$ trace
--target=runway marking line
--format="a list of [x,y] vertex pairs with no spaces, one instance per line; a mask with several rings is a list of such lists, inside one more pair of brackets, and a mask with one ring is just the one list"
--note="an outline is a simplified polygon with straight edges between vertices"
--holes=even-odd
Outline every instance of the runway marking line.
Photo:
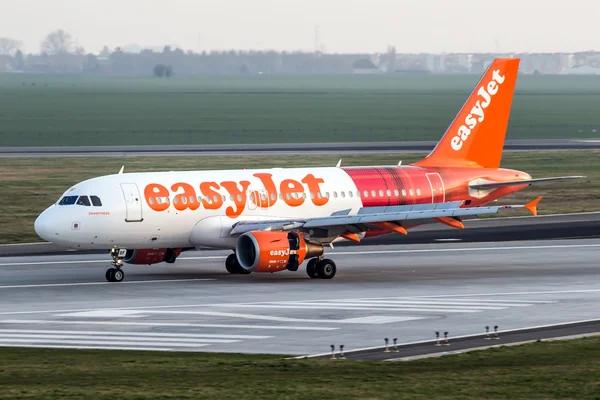
[[208,344],[212,343],[221,344],[230,344],[242,341],[238,339],[211,339],[171,338],[144,337],[130,336],[121,336],[117,338],[97,335],[69,335],[47,334],[4,334],[0,333],[0,347],[4,342],[13,343],[22,343],[47,342],[69,340],[70,343],[74,343],[81,341],[104,343],[111,340],[118,340],[119,343],[142,342],[146,345],[150,343],[157,343],[162,345],[168,343],[175,347],[191,347],[197,344]]
[[95,336],[133,336],[140,337],[173,338],[181,339],[182,338],[209,338],[232,339],[268,339],[274,336],[255,335],[203,334],[179,333],[163,333],[126,331],[97,331],[81,330],[77,331],[69,330],[47,330],[25,329],[0,329],[0,334],[20,333],[27,334],[73,334]]
[[285,330],[328,331],[338,330],[338,327],[308,326],[292,326],[284,325],[280,326],[274,325],[258,325],[254,324],[250,325],[222,324],[177,323],[153,322],[105,321],[83,321],[77,320],[73,321],[63,320],[8,320],[0,320],[0,324],[52,324],[75,325],[85,325],[130,326],[170,327],[210,328],[241,329]]
[[[172,305],[135,306],[127,307],[96,308],[45,310],[13,311],[0,312],[0,315],[12,315],[35,314],[54,314],[65,313],[86,312],[102,310],[148,310],[178,308],[207,307],[221,306],[222,307],[228,304],[194,304]],[[479,294],[442,295],[424,296],[416,296],[406,297],[407,299],[414,298],[428,298],[474,296],[518,295],[541,294],[556,294],[579,293],[595,293],[600,292],[600,289],[581,289],[577,290],[550,291],[528,292],[493,293]],[[254,303],[231,303],[231,305],[239,306],[250,305],[258,305],[265,304],[265,302],[258,302]],[[320,302],[329,300],[308,300],[306,301]],[[383,299],[380,297],[374,299]],[[398,297],[392,297],[395,299]],[[531,302],[540,302],[534,301]]]
[[[50,348],[73,349],[79,349],[110,350],[117,350],[121,351],[125,350],[138,351],[171,351],[175,350],[171,348],[137,347],[126,347],[99,345],[100,346],[82,345],[47,345],[25,344],[15,344],[7,343],[2,345],[2,347],[8,347],[31,348]],[[185,350],[178,349],[178,351],[183,351]]]
[[[0,289],[27,288],[53,287],[76,286],[106,285],[114,285],[116,283],[106,282],[80,282],[78,283],[66,283],[44,284],[34,284],[16,285],[12,285],[0,286]],[[156,280],[134,281],[123,281],[115,285],[129,284],[157,283],[171,283],[175,282],[198,281],[214,281],[217,279],[211,278],[192,278],[188,279],[172,279]]]

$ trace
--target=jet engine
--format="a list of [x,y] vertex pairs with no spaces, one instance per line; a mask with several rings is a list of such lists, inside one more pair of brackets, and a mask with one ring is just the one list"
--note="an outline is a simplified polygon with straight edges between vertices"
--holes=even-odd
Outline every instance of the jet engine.
[[163,262],[174,263],[176,259],[181,253],[182,249],[164,248],[157,248],[153,249],[128,249],[124,258],[123,257],[123,262],[130,264],[145,264],[149,265]]
[[320,256],[324,250],[321,244],[309,242],[302,235],[295,232],[265,231],[253,231],[242,234],[238,239],[236,245],[236,255],[238,262],[243,269],[250,272],[275,272],[287,269],[294,271],[297,270],[299,265],[306,259]]

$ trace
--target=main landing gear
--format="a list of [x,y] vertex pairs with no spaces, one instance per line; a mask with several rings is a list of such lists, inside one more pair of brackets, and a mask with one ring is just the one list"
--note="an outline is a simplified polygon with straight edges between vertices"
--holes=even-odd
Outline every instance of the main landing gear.
[[332,260],[328,259],[324,259],[320,260],[317,258],[312,258],[308,263],[306,269],[308,276],[312,279],[320,278],[321,279],[332,279],[335,275],[337,270],[336,265]]
[[105,274],[106,280],[109,282],[119,282],[123,281],[125,275],[123,270],[121,268],[123,264],[123,258],[121,254],[122,252],[118,249],[111,249],[110,254],[113,260],[112,263],[113,267],[108,269]]
[[250,274],[251,272],[252,271],[248,271],[242,267],[239,263],[235,254],[234,252],[234,254],[230,254],[227,258],[225,263],[226,269],[230,274]]

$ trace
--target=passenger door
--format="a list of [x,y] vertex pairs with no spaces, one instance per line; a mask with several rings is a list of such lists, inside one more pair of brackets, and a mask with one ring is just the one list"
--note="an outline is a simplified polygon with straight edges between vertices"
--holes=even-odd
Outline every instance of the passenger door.
[[441,177],[439,173],[427,173],[426,176],[429,181],[431,187],[432,195],[432,203],[440,203],[445,201],[445,190],[443,182]]
[[122,183],[121,186],[123,193],[125,201],[126,207],[126,222],[139,222],[143,220],[142,215],[142,207],[138,188],[135,183]]

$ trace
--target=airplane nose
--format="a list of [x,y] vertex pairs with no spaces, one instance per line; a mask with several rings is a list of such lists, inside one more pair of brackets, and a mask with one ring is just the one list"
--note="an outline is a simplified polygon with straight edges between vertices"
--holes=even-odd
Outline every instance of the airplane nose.
[[43,211],[34,222],[34,229],[37,235],[43,239],[47,241],[52,241],[52,228],[51,219],[48,210]]

